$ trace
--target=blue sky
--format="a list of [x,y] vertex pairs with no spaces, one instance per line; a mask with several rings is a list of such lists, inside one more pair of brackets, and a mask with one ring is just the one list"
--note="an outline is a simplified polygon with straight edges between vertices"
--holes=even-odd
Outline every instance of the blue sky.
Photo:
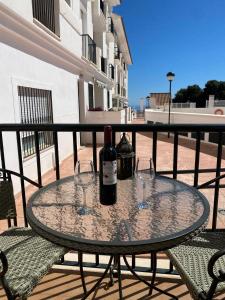
[[123,16],[133,59],[133,64],[129,70],[129,103],[132,105],[138,104],[138,99],[145,97],[151,92],[167,92],[169,87],[166,77],[167,72],[172,71],[176,76],[172,86],[173,94],[178,90],[188,85],[197,84],[202,88],[207,81],[213,79],[225,81],[225,0],[135,0],[123,0],[122,5],[116,8],[115,12]]

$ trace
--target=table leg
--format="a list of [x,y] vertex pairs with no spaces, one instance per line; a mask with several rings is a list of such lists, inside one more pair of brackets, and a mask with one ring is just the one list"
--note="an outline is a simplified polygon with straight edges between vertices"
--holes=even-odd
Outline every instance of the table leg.
[[78,260],[80,271],[81,278],[83,290],[85,295],[87,292],[85,281],[84,273],[83,268],[83,254],[80,250],[78,253]]
[[154,289],[159,292],[166,295],[171,298],[175,300],[177,300],[179,299],[175,296],[167,292],[162,290],[156,286],[154,285],[153,285],[141,277],[132,269],[128,263],[125,255],[123,255],[123,258],[127,268],[134,276],[136,278],[140,281],[144,283],[152,289]]
[[118,278],[119,295],[119,299],[121,300],[123,299],[122,290],[122,281],[121,270],[120,255],[116,255],[115,258],[117,268]]
[[149,295],[152,295],[153,287],[155,281],[157,266],[157,254],[156,252],[152,252],[151,255],[151,265],[152,273],[151,286],[149,290]]
[[93,287],[80,299],[83,300],[87,299],[87,297],[99,287],[103,279],[104,279],[108,272],[112,264],[113,258],[115,256],[111,256],[108,264],[103,274]]

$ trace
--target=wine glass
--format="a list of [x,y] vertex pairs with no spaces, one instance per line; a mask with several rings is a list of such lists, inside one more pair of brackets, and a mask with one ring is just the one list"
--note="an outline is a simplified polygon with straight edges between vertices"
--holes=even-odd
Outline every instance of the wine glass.
[[135,171],[135,177],[137,182],[138,190],[138,199],[141,194],[142,201],[138,203],[138,208],[141,209],[145,209],[149,207],[149,204],[147,200],[146,202],[146,184],[150,184],[148,183],[155,178],[155,173],[154,164],[152,158],[146,157],[138,157],[137,159]]
[[95,173],[93,165],[93,162],[89,160],[78,160],[76,164],[74,175],[74,180],[75,184],[82,187],[83,193],[83,205],[79,207],[78,208],[78,214],[82,215],[86,215],[93,214],[93,209],[87,206],[87,198],[86,196],[88,187],[95,182]]

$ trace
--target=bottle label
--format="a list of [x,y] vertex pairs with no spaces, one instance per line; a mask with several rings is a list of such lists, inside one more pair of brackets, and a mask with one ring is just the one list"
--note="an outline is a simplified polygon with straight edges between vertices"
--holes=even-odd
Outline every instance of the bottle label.
[[115,160],[113,161],[103,161],[103,185],[112,185],[117,183],[117,161]]

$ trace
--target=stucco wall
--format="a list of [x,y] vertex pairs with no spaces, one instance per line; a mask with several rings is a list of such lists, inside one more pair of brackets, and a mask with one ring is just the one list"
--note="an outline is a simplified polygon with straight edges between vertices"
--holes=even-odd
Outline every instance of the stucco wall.
[[[77,92],[77,76],[24,53],[4,44],[0,44],[0,63],[1,67],[0,78],[1,83],[0,88],[1,99],[0,104],[0,123],[20,123],[20,114],[17,87],[18,85],[36,88],[51,90],[52,92],[53,113],[54,123],[79,123],[78,97]],[[4,145],[6,150],[6,167],[9,169],[18,170],[18,159],[16,153],[16,137],[14,133],[4,133]],[[72,135],[68,133],[63,134],[59,134],[59,153],[60,161],[72,153]],[[53,167],[52,158],[53,148],[49,148],[41,153],[42,167],[42,174]],[[35,156],[24,161],[24,171],[25,175],[33,179],[37,179],[36,172],[36,166]],[[14,186],[17,190],[18,185]]]

